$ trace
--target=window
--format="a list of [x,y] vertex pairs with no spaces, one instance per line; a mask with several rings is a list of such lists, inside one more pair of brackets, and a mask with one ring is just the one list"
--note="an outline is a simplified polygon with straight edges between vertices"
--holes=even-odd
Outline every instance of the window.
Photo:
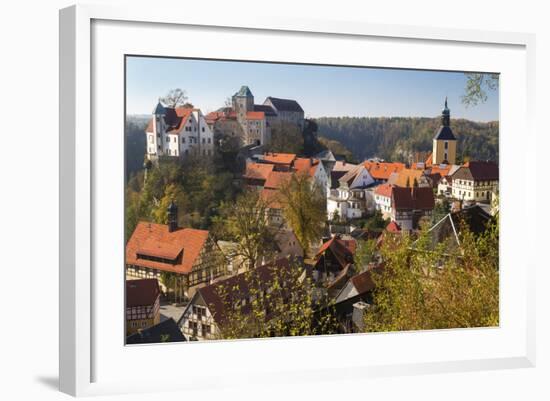
[[185,143],[186,142],[185,137],[182,137],[181,139],[181,143]]
[[202,143],[205,144],[205,138],[202,138]]
[[169,142],[169,138],[167,135],[165,138],[166,143],[167,142]]
[[202,127],[202,132],[205,132],[205,127]]
[[149,143],[153,143],[154,141],[154,137],[155,136],[151,135],[149,137]]
[[447,150],[448,148],[448,144],[447,140],[444,144],[444,149]]

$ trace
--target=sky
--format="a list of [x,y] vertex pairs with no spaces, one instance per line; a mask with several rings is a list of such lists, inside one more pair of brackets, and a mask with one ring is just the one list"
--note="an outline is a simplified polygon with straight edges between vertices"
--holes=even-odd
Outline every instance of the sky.
[[256,104],[262,104],[267,96],[295,99],[303,107],[306,118],[347,116],[362,117],[434,117],[440,115],[446,97],[453,118],[464,118],[476,121],[498,121],[499,111],[498,91],[488,92],[487,102],[466,108],[461,102],[461,97],[464,93],[466,78],[462,72],[450,72],[310,65],[303,65],[165,58],[128,56],[127,60],[126,77],[127,114],[150,114],[156,105],[158,98],[164,95],[171,89],[180,88],[186,91],[189,102],[202,110],[204,114],[224,106],[225,100],[236,92],[243,85],[247,85],[253,93]]

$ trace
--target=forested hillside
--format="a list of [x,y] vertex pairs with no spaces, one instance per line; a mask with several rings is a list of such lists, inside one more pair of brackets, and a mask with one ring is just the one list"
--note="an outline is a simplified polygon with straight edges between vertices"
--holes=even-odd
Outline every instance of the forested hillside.
[[[440,118],[368,117],[324,117],[316,119],[319,137],[337,141],[347,148],[351,150],[355,159],[360,160],[375,156],[394,161],[409,161],[416,152],[430,152],[432,148],[432,140],[440,124]],[[498,161],[498,137],[499,127],[498,122],[481,123],[462,119],[452,119],[451,124],[454,133],[458,140],[457,157],[460,161],[470,158],[481,160],[488,159]]]

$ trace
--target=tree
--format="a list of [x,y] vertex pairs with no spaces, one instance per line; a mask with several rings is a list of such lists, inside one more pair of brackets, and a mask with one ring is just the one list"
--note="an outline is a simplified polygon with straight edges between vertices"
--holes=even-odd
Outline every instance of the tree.
[[186,91],[179,88],[177,88],[169,91],[164,97],[160,98],[161,102],[168,107],[174,107],[184,106],[187,102],[188,98],[186,94]]
[[184,294],[183,283],[183,278],[179,275],[177,273],[162,271],[160,275],[160,280],[162,284],[166,287],[168,294],[172,289],[174,298],[174,302],[181,302]]
[[237,244],[230,257],[235,258],[242,258],[249,269],[255,267],[257,262],[262,258],[269,258],[275,254],[275,241],[276,231],[270,226],[267,218],[269,211],[269,206],[259,195],[258,191],[250,190],[240,195],[235,202],[226,202],[221,205],[220,210],[220,215],[214,219],[215,230],[216,236],[234,241]]
[[381,251],[384,266],[379,272],[373,272],[373,279],[376,286],[373,293],[373,306],[365,316],[366,331],[390,331],[436,329],[467,327],[484,327],[498,325],[499,317],[498,229],[498,220],[488,227],[485,232],[477,236],[471,233],[465,224],[460,224],[460,246],[451,246],[451,242],[444,241],[433,248],[431,237],[424,229],[416,241],[410,236],[389,236],[385,239]]
[[165,188],[164,196],[160,200],[157,205],[153,207],[152,211],[152,215],[155,222],[161,224],[168,224],[168,216],[167,211],[168,207],[173,200],[178,207],[178,220],[182,220],[183,212],[185,210],[187,203],[187,198],[181,187],[175,184],[168,184]]
[[285,220],[293,230],[304,252],[304,256],[308,255],[312,244],[319,241],[322,235],[326,217],[325,199],[321,190],[315,182],[311,179],[307,173],[297,173],[292,175],[288,182],[284,183],[279,192]]
[[[224,306],[223,316],[218,316],[218,321],[220,332],[220,337],[224,339],[232,339],[333,334],[337,332],[338,325],[330,307],[315,303],[312,292],[313,284],[302,266],[296,260],[290,259],[288,264],[275,264],[250,270],[233,280],[228,280],[224,283],[217,286],[217,291]],[[268,269],[268,274],[260,274],[260,269]]]
[[475,106],[479,103],[484,103],[487,99],[487,91],[493,91],[498,89],[499,85],[499,74],[473,73],[466,73],[467,80],[466,83],[465,94],[461,97],[462,103],[468,107],[471,106]]
[[288,122],[281,121],[273,124],[271,130],[271,140],[267,151],[273,152],[301,154],[303,150],[303,137],[299,126]]

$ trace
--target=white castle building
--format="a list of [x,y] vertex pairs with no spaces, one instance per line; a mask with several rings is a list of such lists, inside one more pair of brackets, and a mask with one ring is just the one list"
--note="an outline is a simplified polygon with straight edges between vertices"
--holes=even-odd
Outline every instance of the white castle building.
[[214,151],[214,140],[213,133],[207,123],[200,109],[189,107],[166,107],[159,101],[153,112],[153,116],[149,122],[146,129],[147,145],[147,158],[150,160],[156,160],[160,157],[165,156],[183,158],[193,153],[203,156],[212,156]]

